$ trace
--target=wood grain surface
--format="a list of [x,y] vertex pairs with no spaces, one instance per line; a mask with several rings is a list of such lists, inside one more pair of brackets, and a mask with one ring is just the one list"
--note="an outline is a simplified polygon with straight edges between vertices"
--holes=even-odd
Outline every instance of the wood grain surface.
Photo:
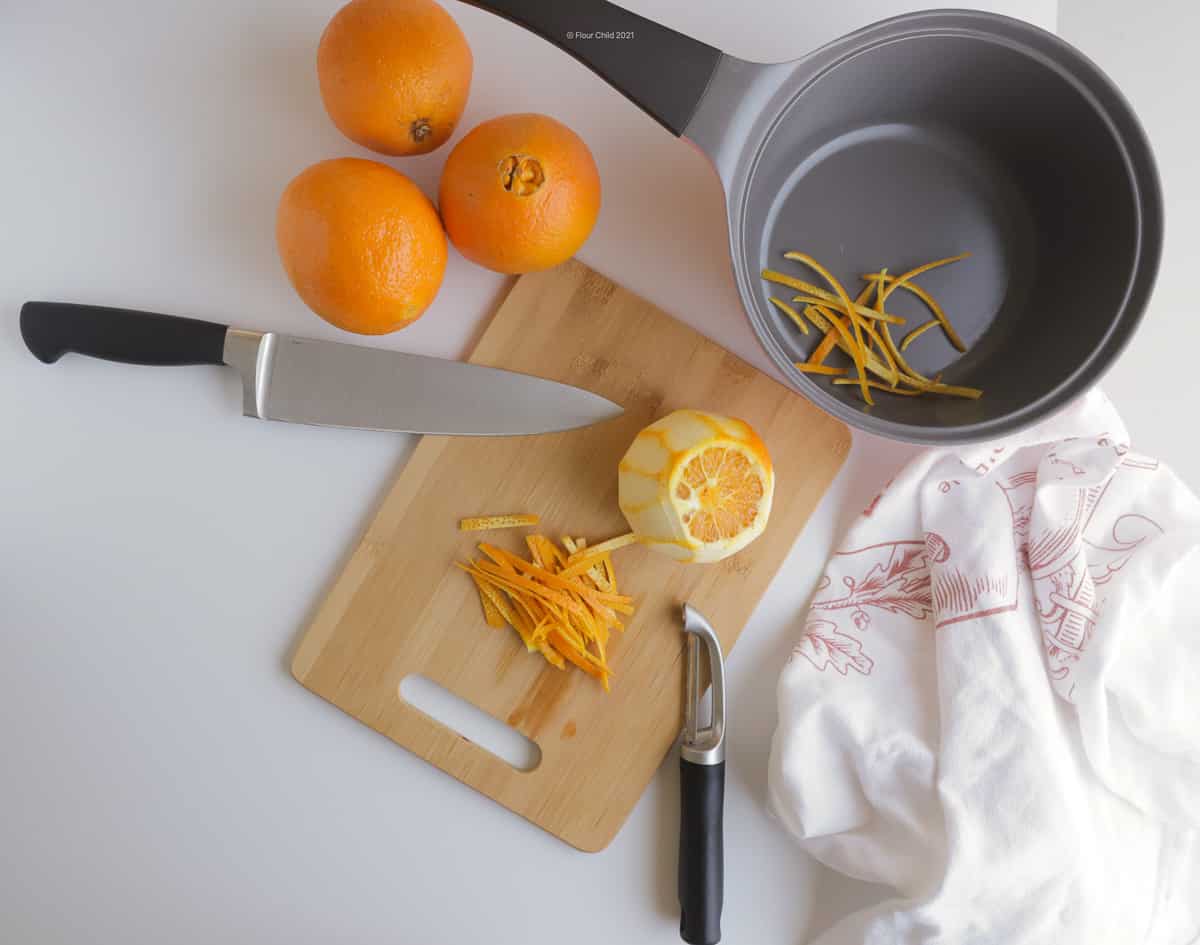
[[[505,300],[469,360],[536,374],[596,391],[626,407],[624,416],[589,428],[551,435],[494,439],[424,436],[302,638],[291,668],[296,678],[308,688],[414,753],[581,850],[599,851],[614,837],[679,733],[682,717],[681,604],[688,601],[711,620],[727,654],[849,450],[849,430],[800,397],[687,327],[576,261],[553,270],[521,277]],[[473,582],[452,563],[471,559],[481,535],[458,532],[459,517],[527,511],[542,516],[537,530],[556,538],[569,534],[597,542],[628,530],[617,506],[617,463],[640,427],[681,406],[739,417],[758,429],[773,457],[777,480],[772,516],[765,534],[739,554],[714,565],[684,565],[634,545],[613,556],[622,592],[634,596],[638,612],[610,642],[609,658],[615,674],[610,695],[581,671],[559,671],[525,650],[514,631],[486,627]],[[539,745],[542,760],[532,771],[520,771],[403,701],[398,687],[407,674],[422,674],[523,733]],[[520,551],[527,528],[486,533],[487,540]]]

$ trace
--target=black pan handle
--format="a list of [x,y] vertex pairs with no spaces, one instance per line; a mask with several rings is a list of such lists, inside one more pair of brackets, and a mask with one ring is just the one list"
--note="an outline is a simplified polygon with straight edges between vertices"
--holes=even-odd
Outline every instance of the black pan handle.
[[20,315],[21,332],[28,349],[44,363],[55,363],[64,353],[71,352],[112,361],[148,365],[223,364],[223,351],[227,326],[200,320],[125,309],[68,303],[31,301],[23,305]]
[[472,5],[500,15],[546,39],[581,61],[677,136],[686,129],[722,55],[719,50],[603,0],[463,0]]
[[725,762],[708,765],[681,759],[681,812],[678,875],[678,892],[681,909],[680,932],[682,940],[690,945],[716,945],[721,938],[720,923],[723,904],[724,851],[723,846],[723,810],[725,775]]

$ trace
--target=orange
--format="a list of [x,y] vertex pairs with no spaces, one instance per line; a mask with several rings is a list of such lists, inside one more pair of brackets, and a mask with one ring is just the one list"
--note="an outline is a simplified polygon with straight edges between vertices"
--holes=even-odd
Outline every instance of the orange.
[[444,232],[433,204],[409,178],[378,162],[355,158],[339,158],[314,164],[295,177],[284,191],[277,210],[276,239],[281,260],[294,289],[313,311],[339,328],[365,334],[382,334],[401,328],[417,319],[434,299],[443,277],[448,251]]
[[340,131],[355,143],[390,156],[429,153],[450,138],[467,102],[474,60],[464,35],[448,12],[432,0],[353,0],[337,12],[322,34],[317,59],[320,90],[328,114]]
[[550,268],[570,258],[584,244],[594,225],[600,209],[600,180],[593,157],[581,138],[557,120],[540,114],[513,114],[488,120],[469,132],[453,149],[446,162],[439,187],[439,205],[450,240],[465,257],[486,268],[505,273],[520,273]]
[[700,562],[715,562],[739,551],[761,534],[767,525],[773,497],[774,475],[771,460],[763,441],[751,427],[743,421],[692,410],[677,410],[640,431],[618,466],[618,502],[638,541],[680,560]]

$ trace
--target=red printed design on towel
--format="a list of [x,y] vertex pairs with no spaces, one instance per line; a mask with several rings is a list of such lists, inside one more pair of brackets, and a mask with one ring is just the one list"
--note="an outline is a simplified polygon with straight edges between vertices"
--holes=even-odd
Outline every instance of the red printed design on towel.
[[[994,481],[1009,506],[1011,532],[996,535],[988,541],[1010,542],[1011,552],[987,557],[994,562],[986,573],[978,573],[939,532],[927,532],[922,540],[891,541],[836,553],[817,588],[807,627],[788,662],[800,654],[820,672],[831,666],[844,677],[850,669],[869,676],[875,663],[864,650],[859,635],[871,628],[873,612],[901,615],[920,621],[935,613],[937,628],[1018,610],[1023,580],[1031,580],[1049,664],[1047,670],[1060,693],[1070,700],[1076,686],[1067,678],[1092,637],[1104,603],[1104,586],[1126,565],[1138,548],[1163,530],[1148,516],[1132,513],[1118,517],[1101,540],[1092,536],[1102,523],[1095,518],[1112,481],[1055,493],[1054,501],[1035,506],[1039,471],[1033,468]],[[1128,448],[1101,436],[1095,445],[1113,449],[1119,459],[1115,475],[1124,470],[1154,472],[1159,464],[1128,453]],[[1074,478],[1088,473],[1069,456],[1046,455],[1043,472],[1062,482],[1061,468]],[[958,480],[944,480],[937,487],[944,494],[961,485]],[[881,492],[865,511],[869,517],[880,502]]]
[[863,650],[861,640],[850,632],[851,626],[842,627],[835,621],[847,611],[854,631],[862,633],[870,628],[872,609],[922,620],[930,614],[931,602],[926,542],[899,540],[836,553],[831,562],[831,570],[852,572],[842,574],[838,587],[827,573],[820,581],[804,635],[794,649],[790,659],[801,654],[819,671],[831,666],[844,677],[850,668],[863,675],[871,674],[874,662]]
[[[937,617],[935,625],[938,629],[976,619],[1012,612],[1018,608],[1020,583],[1020,559],[1027,539],[1037,478],[1036,471],[1029,470],[995,481],[1010,509],[1011,535],[1007,537],[1013,544],[1013,552],[1002,572],[982,574],[971,573],[969,563],[946,564],[936,570],[932,582],[932,596]],[[1005,541],[1007,536],[997,535],[995,541]]]
[[[1051,677],[1061,681],[1070,674],[1070,664],[1078,660],[1092,637],[1104,603],[1102,595],[1105,586],[1131,559],[1135,551],[1146,541],[1164,533],[1158,523],[1144,515],[1132,513],[1118,517],[1104,542],[1094,542],[1085,537],[1059,560],[1041,568],[1035,578],[1035,588]],[[1088,525],[1107,488],[1102,487],[1090,511]]]
[[[1076,491],[1075,500],[1056,522],[1038,522],[1039,530],[1026,541],[1025,556],[1032,580],[1048,663],[1048,672],[1070,700],[1075,686],[1065,687],[1073,664],[1079,660],[1092,638],[1104,606],[1104,586],[1127,564],[1141,544],[1163,533],[1157,522],[1139,513],[1121,515],[1107,527],[1096,517],[1105,500],[1114,477],[1123,471],[1156,472],[1159,463],[1128,452],[1128,448],[1101,436],[1096,445],[1113,448],[1121,461],[1113,477],[1101,484]],[[1107,528],[1103,538],[1088,537],[1099,528]]]
[[812,607],[814,611],[852,609],[859,629],[869,626],[870,619],[864,608],[876,608],[889,613],[902,613],[921,621],[929,615],[931,602],[926,543],[922,541],[896,541],[835,553],[832,567],[841,570],[850,566],[848,559],[853,559],[853,567],[862,577],[844,574],[841,579],[842,587],[831,589],[832,583],[828,575],[822,578]]
[[870,675],[874,665],[873,660],[862,651],[861,642],[856,638],[838,631],[836,624],[826,620],[810,619],[806,627],[804,635],[794,648],[789,662],[797,655],[805,657],[819,672],[831,667],[844,677],[850,668],[863,675]]

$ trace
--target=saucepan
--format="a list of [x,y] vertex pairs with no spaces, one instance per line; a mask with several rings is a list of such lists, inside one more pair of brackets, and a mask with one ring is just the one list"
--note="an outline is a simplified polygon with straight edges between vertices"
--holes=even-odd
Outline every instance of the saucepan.
[[[1046,416],[1085,392],[1113,362],[1141,320],[1157,271],[1163,227],[1161,193],[1151,147],[1128,102],[1099,68],[1065,41],[1020,20],[974,11],[936,10],[899,16],[860,29],[794,61],[766,65],[739,59],[603,0],[467,0],[540,34],[592,69],[674,134],[692,141],[710,160],[724,188],[733,271],[741,301],[766,352],[795,389],[854,427],[907,442],[947,445],[1005,436]],[[921,277],[925,287],[951,315],[966,352],[932,331],[905,353],[914,370],[985,391],[978,400],[881,395],[867,408],[856,389],[796,370],[815,345],[767,300],[779,289],[760,278],[763,268],[785,269],[785,250],[806,252],[857,289],[860,275],[888,266],[895,273],[927,261],[969,252],[971,257]],[[921,301],[898,292],[887,300],[898,316],[918,318]]]

